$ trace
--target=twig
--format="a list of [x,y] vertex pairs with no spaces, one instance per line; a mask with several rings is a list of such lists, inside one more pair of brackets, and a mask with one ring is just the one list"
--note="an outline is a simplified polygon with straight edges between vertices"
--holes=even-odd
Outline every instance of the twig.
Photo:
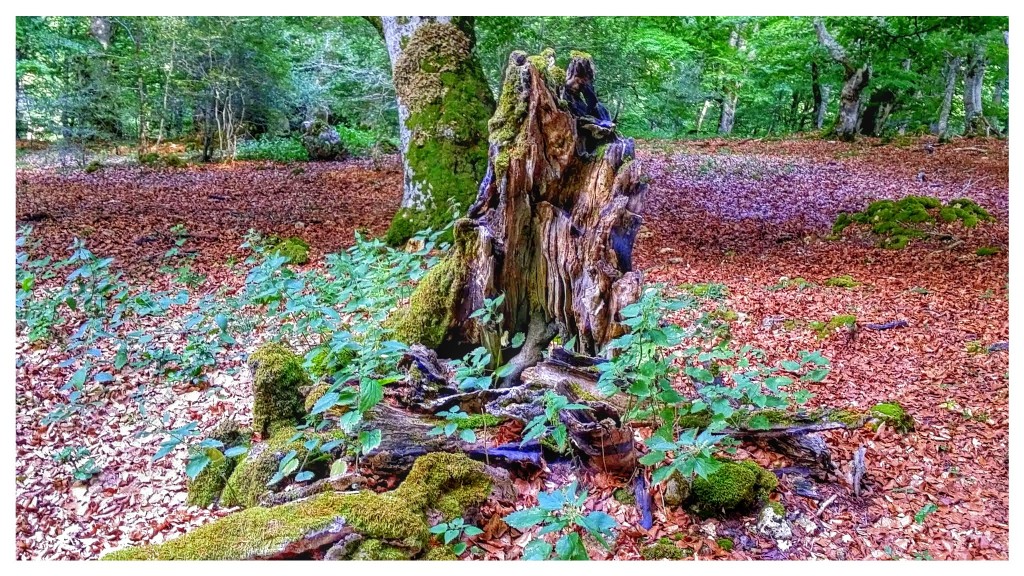
[[822,504],[812,516],[812,518],[816,518],[820,516],[829,505],[837,498],[838,494],[834,494],[827,499]]

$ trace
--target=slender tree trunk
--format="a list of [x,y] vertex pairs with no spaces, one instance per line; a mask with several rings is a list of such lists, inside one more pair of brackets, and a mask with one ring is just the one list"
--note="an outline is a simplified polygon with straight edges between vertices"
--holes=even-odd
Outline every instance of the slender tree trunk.
[[374,21],[386,41],[397,96],[404,172],[403,199],[386,237],[393,246],[402,243],[419,231],[428,228],[439,229],[451,221],[455,212],[463,212],[473,200],[477,187],[487,168],[487,147],[488,121],[495,109],[493,98],[473,49],[475,44],[474,21],[472,17],[383,17]]
[[870,81],[872,71],[870,63],[865,63],[859,67],[854,66],[847,55],[844,48],[831,36],[820,18],[815,18],[814,24],[819,41],[829,52],[833,59],[844,67],[845,78],[840,97],[840,108],[835,131],[838,137],[844,141],[853,141],[857,134],[860,117],[861,97],[863,91]]
[[721,102],[721,111],[718,129],[719,134],[726,135],[732,133],[735,117],[735,113],[738,94],[734,93],[728,93],[723,95]]
[[961,57],[948,56],[944,73],[945,87],[942,102],[940,108],[938,120],[935,126],[934,134],[938,135],[940,141],[945,141],[948,136],[948,124],[951,107],[956,81],[958,77],[961,64]]
[[820,82],[820,71],[817,63],[812,61],[811,65],[812,95],[814,104],[813,109],[814,126],[816,130],[820,130],[823,124],[825,110],[827,101],[827,97]]
[[965,136],[976,136],[987,135],[989,126],[983,114],[982,101],[982,89],[985,70],[987,64],[984,53],[984,47],[980,44],[976,44],[968,59],[964,82]]
[[711,105],[711,99],[705,99],[705,100],[698,118],[697,127],[696,131],[699,133],[700,132],[707,113]]

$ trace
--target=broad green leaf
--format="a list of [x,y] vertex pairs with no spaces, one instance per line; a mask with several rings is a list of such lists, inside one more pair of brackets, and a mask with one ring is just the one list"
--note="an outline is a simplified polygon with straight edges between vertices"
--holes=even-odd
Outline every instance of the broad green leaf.
[[547,560],[551,555],[553,551],[552,545],[541,539],[537,538],[530,541],[524,547],[523,560],[534,561],[540,561]]
[[510,526],[519,530],[523,530],[531,527],[544,521],[548,516],[547,512],[541,508],[536,507],[514,512],[504,517],[505,522]]

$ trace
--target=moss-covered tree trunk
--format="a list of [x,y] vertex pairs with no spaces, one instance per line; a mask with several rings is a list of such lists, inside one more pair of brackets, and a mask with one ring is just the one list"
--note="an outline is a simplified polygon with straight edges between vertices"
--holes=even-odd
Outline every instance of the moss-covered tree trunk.
[[[566,72],[556,66],[553,50],[538,56],[515,52],[510,56],[497,111],[490,123],[489,162],[476,202],[454,228],[455,245],[444,261],[428,274],[412,297],[411,305],[397,312],[391,322],[399,339],[453,351],[484,344],[500,362],[512,356],[515,369],[507,382],[541,359],[540,351],[558,334],[565,341],[575,340],[576,351],[595,356],[612,339],[624,332],[617,313],[639,296],[642,275],[632,269],[632,245],[642,219],[637,215],[646,185],[634,157],[634,142],[616,135],[613,122],[593,91],[594,67],[589,55],[574,52]],[[500,323],[482,321],[472,313],[502,294]],[[522,344],[514,336],[520,333],[526,336]]]
[[418,231],[428,228],[439,229],[468,207],[485,172],[487,161],[487,122],[494,110],[493,98],[473,49],[475,42],[472,17],[412,17],[383,17],[378,21],[389,52],[397,97],[404,170],[404,187],[402,204],[387,234],[388,242],[395,245],[403,243]]

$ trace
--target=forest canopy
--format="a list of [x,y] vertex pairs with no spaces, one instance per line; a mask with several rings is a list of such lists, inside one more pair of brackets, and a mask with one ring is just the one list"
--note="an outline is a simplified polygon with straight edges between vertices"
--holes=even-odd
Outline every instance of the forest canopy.
[[[748,137],[781,136],[820,129],[829,134],[837,124],[847,68],[870,71],[866,87],[856,95],[857,132],[872,136],[965,132],[972,105],[983,112],[975,133],[1002,134],[1006,130],[1008,114],[1007,17],[829,17],[821,25],[847,59],[843,63],[821,40],[811,17],[479,17],[475,19],[475,54],[496,97],[507,57],[514,48],[536,53],[549,46],[565,61],[572,49],[591,53],[600,70],[596,86],[624,134],[644,138],[672,138],[727,134]],[[398,132],[398,115],[386,45],[371,20],[354,17],[59,17],[17,17],[17,137],[23,139],[152,143],[172,139],[194,140],[206,159],[236,156],[239,141],[294,136],[306,123],[318,120],[341,127],[343,139],[392,148]],[[971,102],[972,82],[980,83],[980,103]]]

